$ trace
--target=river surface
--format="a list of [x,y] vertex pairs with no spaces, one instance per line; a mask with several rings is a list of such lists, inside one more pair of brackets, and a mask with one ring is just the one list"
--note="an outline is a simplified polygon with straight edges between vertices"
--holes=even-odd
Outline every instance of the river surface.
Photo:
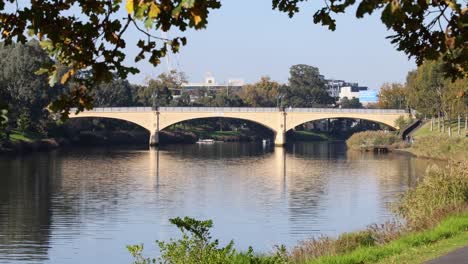
[[153,256],[158,253],[153,241],[179,237],[179,231],[168,223],[169,218],[187,216],[214,221],[213,237],[218,238],[225,244],[234,238],[237,248],[242,249],[253,246],[256,251],[270,252],[275,244],[284,244],[291,248],[300,240],[324,234],[335,236],[343,232],[365,228],[368,224],[385,221],[392,218],[388,205],[421,177],[430,161],[403,155],[348,152],[343,142],[324,142],[320,143],[297,143],[284,148],[265,147],[255,143],[221,143],[201,145],[172,145],[150,150],[134,148],[65,149],[49,153],[40,153],[17,157],[0,156],[0,263],[130,263],[131,259],[125,245],[144,243],[146,253]]

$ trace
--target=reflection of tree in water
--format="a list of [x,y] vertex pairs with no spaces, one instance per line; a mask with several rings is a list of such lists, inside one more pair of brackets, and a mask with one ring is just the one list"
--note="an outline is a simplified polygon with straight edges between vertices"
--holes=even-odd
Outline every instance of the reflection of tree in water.
[[301,143],[287,146],[286,176],[287,184],[290,224],[290,232],[301,239],[300,235],[307,234],[311,235],[326,234],[336,235],[341,232],[362,228],[373,222],[383,222],[392,216],[387,203],[394,201],[398,194],[415,185],[418,177],[424,172],[427,162],[402,155],[392,154],[379,155],[379,154],[348,151],[343,143],[324,142],[320,143]]
[[31,155],[31,156],[0,160],[0,169],[2,173],[0,188],[0,263],[3,258],[9,259],[13,258],[17,260],[33,260],[35,261],[47,259],[49,244],[51,220],[51,180],[55,174],[55,166],[56,158],[52,155]]

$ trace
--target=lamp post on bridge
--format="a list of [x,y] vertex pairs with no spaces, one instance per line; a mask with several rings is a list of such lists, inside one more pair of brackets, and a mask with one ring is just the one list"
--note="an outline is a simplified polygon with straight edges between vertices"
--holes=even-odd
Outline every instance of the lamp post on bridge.
[[159,96],[159,91],[155,90],[151,96],[152,100],[152,109],[153,111],[157,111],[159,107],[157,100]]
[[282,101],[285,95],[283,94],[279,94],[277,97],[277,106],[279,110],[282,110]]

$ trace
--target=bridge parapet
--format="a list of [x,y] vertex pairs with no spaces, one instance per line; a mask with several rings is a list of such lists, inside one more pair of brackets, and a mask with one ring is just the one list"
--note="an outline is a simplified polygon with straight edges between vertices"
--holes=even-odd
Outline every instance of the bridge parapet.
[[279,112],[279,108],[269,107],[216,107],[160,107],[158,108],[160,112],[208,112],[212,113],[221,112],[237,112],[241,113],[250,112]]
[[408,113],[404,110],[398,109],[358,109],[338,108],[286,108],[285,111],[295,113],[293,112],[318,113],[351,113],[372,114],[404,114]]
[[[154,110],[150,107],[97,107],[90,110],[86,110],[83,112],[96,112],[100,113],[105,112],[150,112]],[[69,110],[71,113],[75,113],[77,109],[75,108],[73,108]]]

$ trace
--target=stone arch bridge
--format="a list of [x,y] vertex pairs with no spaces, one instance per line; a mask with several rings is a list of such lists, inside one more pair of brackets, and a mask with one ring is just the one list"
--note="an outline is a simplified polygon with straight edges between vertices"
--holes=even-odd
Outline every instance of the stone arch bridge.
[[349,109],[327,108],[289,108],[285,109],[273,108],[227,107],[160,107],[156,109],[149,107],[108,107],[106,108],[96,108],[90,111],[86,111],[75,114],[70,114],[70,118],[106,118],[123,120],[134,123],[146,129],[150,132],[150,145],[157,145],[159,141],[158,133],[165,128],[180,122],[195,119],[220,117],[238,119],[251,121],[264,126],[272,130],[275,136],[275,145],[280,146],[284,145],[286,141],[285,135],[287,131],[307,122],[324,119],[347,118],[368,120],[387,125],[393,128],[397,128],[395,122],[400,116],[407,117],[410,115],[404,110],[383,109]]

